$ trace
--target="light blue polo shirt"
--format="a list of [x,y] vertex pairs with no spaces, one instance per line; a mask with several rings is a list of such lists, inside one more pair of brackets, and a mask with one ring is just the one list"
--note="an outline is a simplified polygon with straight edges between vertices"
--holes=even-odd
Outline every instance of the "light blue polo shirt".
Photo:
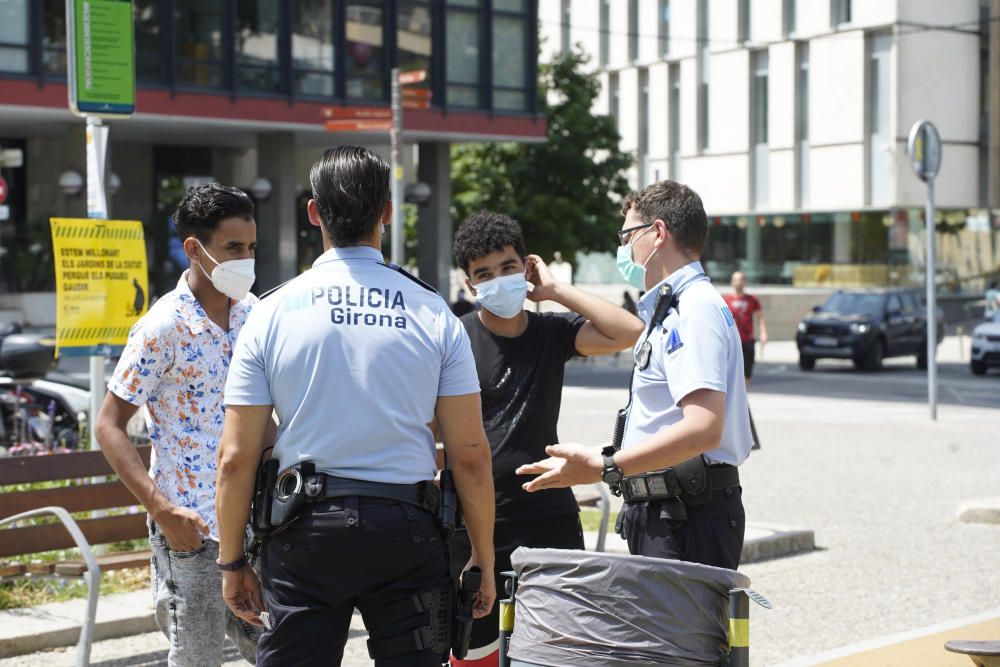
[[478,376],[467,333],[441,296],[383,264],[382,254],[370,246],[331,249],[318,258],[312,268],[261,301],[250,314],[237,342],[225,389],[225,405],[273,405],[280,424],[274,451],[283,469],[309,459],[319,471],[346,478],[391,483],[412,483],[435,478],[435,441],[430,428],[438,397],[479,393]]
[[[644,370],[634,369],[632,400],[623,441],[623,449],[641,441],[684,418],[680,403],[684,397],[701,388],[725,393],[726,399],[723,433],[720,446],[703,454],[708,463],[740,464],[748,457],[752,444],[740,336],[727,305],[704,272],[700,262],[694,262],[669,275],[666,280],[678,297],[678,308],[670,310],[662,325],[651,332],[648,339],[652,346],[649,364]],[[648,326],[661,282],[647,292],[638,303],[638,314]],[[637,355],[646,338],[644,333],[633,349]]]

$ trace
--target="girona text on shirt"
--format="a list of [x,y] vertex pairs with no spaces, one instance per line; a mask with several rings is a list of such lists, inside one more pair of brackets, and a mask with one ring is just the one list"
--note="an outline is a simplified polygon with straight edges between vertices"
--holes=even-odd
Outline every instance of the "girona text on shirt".
[[340,325],[361,326],[375,326],[407,329],[407,319],[405,315],[387,311],[407,310],[402,292],[388,288],[370,288],[354,285],[343,286],[332,285],[325,287],[319,286],[311,288],[311,298],[313,306],[325,300],[331,307],[331,323]]

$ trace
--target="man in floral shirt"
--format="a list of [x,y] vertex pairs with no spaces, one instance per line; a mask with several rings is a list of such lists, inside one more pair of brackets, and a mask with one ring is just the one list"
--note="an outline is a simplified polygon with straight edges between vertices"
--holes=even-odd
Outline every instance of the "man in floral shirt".
[[[221,596],[221,572],[217,569],[218,537],[215,510],[215,485],[217,450],[224,418],[223,391],[235,341],[256,298],[248,292],[253,283],[256,234],[253,203],[246,194],[235,188],[214,183],[190,189],[173,217],[190,264],[173,291],[166,294],[134,325],[109,387],[96,424],[96,436],[110,465],[149,513],[150,544],[153,552],[151,580],[158,624],[170,641],[169,666],[220,665],[227,633],[248,661],[255,661],[256,632],[229,612]],[[128,421],[141,406],[145,406],[145,418],[154,450],[150,469],[147,473],[125,431]]]

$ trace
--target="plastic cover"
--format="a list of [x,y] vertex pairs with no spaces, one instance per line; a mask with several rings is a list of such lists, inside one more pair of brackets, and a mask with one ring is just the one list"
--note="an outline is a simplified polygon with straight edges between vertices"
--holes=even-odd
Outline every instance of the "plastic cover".
[[736,571],[680,561],[637,556],[554,549],[528,549],[522,547],[513,552],[511,560],[518,577],[514,627],[508,656],[522,662],[548,666],[582,665],[608,667],[632,665],[717,665],[728,650],[728,594],[731,589],[749,587],[749,578]]

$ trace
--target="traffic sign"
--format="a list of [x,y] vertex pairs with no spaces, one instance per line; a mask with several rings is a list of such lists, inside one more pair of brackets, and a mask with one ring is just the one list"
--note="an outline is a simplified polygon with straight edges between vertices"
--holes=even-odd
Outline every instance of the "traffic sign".
[[332,120],[391,120],[392,116],[391,109],[386,107],[326,107],[321,110],[325,119]]
[[400,85],[404,86],[416,84],[424,82],[427,77],[427,70],[416,70],[414,71],[404,72],[399,74],[398,80]]
[[384,131],[388,131],[392,129],[392,120],[329,120],[324,123],[326,131],[336,132],[341,131],[367,132]]
[[923,120],[914,124],[909,134],[908,141],[908,151],[911,161],[911,166],[918,177],[925,181],[935,178],[940,168],[942,151],[940,138],[937,129],[931,122]]
[[8,194],[8,185],[5,179],[0,175],[0,204],[4,204],[6,202]]
[[114,116],[132,115],[135,109],[135,57],[132,0],[66,0],[69,107],[75,113]]

